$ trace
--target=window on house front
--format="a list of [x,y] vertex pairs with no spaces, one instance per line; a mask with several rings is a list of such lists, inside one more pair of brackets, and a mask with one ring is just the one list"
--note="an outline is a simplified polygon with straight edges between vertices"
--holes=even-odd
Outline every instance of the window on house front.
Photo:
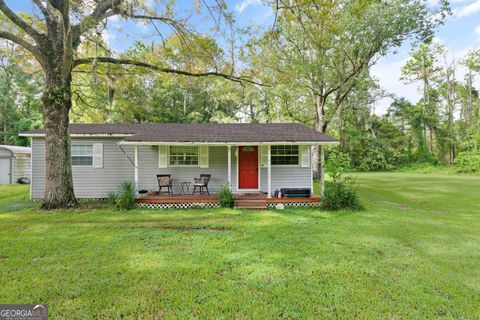
[[72,148],[71,152],[72,156],[72,165],[77,166],[92,166],[93,164],[93,145],[72,145],[71,148]]
[[299,165],[299,149],[298,145],[271,145],[271,165]]
[[172,166],[198,166],[199,151],[197,146],[170,146],[169,155],[169,164]]

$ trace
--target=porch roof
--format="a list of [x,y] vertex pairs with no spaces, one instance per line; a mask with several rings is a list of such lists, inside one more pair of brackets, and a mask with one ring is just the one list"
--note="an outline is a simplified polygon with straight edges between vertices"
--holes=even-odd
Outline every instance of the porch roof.
[[[293,123],[239,124],[187,124],[167,123],[163,124],[70,124],[70,130],[71,136],[123,136],[122,144],[155,143],[220,143],[228,143],[232,144],[239,143],[330,143],[337,143],[334,139],[326,134],[322,134],[301,124]],[[38,129],[22,133],[23,136],[44,136],[45,133],[43,129]]]

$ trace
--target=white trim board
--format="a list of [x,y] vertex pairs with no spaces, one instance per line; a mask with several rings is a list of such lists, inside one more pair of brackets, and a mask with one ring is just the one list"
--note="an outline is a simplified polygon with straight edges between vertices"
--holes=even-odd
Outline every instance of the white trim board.
[[251,146],[274,145],[338,145],[340,141],[317,141],[319,142],[311,141],[285,142],[173,142],[164,142],[130,141],[119,141],[118,144],[125,145],[146,145],[150,146],[161,145],[176,145],[180,146],[187,145],[197,145],[220,146]]
[[[120,141],[117,143],[124,145],[149,145],[153,146],[158,145],[199,145],[222,146],[226,145],[235,146],[250,146],[273,145],[338,145],[340,141],[279,141],[271,142],[267,141],[261,142],[180,142],[172,141],[168,142],[162,141],[163,142],[151,141]],[[127,138],[136,134],[70,134],[70,138]],[[41,138],[45,138],[45,134],[36,134],[21,133],[18,135],[22,137]]]
[[[89,138],[91,137],[95,138],[96,137],[101,137],[106,138],[104,137],[110,138],[108,137],[115,138],[122,138],[129,137],[134,135],[136,134],[70,134],[70,137],[76,137],[74,138],[83,137]],[[46,134],[42,133],[36,134],[20,133],[19,136],[23,137],[44,138]]]

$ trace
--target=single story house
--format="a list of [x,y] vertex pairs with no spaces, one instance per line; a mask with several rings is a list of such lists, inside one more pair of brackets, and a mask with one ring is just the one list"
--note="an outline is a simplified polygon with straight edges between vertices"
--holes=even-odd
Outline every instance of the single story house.
[[27,147],[23,147],[6,145],[0,145],[0,184],[8,184],[17,183],[20,178],[26,178],[30,179],[31,175],[31,148]]
[[[208,188],[213,195],[222,185],[229,185],[234,193],[263,192],[267,197],[271,197],[276,189],[285,188],[308,188],[313,191],[311,156],[311,146],[316,145],[329,145],[338,143],[331,137],[317,132],[301,124],[287,123],[252,124],[70,124],[70,131],[72,148],[72,165],[74,189],[77,198],[104,198],[123,181],[128,180],[134,181],[138,190],[154,191],[158,189],[157,174],[171,174],[173,194],[186,193],[182,188],[182,182],[189,182],[203,174],[211,175]],[[45,182],[45,149],[44,130],[33,130],[20,134],[31,138],[32,152],[32,174],[31,197],[35,199],[43,198]]]

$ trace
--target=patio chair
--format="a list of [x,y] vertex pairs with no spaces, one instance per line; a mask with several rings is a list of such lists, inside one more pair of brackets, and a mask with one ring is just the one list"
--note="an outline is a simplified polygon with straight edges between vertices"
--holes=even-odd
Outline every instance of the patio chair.
[[167,191],[163,193],[168,193],[169,195],[173,195],[172,184],[171,174],[159,174],[158,176],[157,174],[157,178],[159,189],[158,194],[161,195],[162,193],[162,188],[167,188]]
[[194,185],[193,193],[191,194],[195,194],[196,189],[199,188],[199,194],[205,194],[204,189],[206,190],[206,194],[209,194],[208,185],[209,181],[211,177],[211,174],[200,174],[200,178],[194,178],[194,182],[193,187]]

